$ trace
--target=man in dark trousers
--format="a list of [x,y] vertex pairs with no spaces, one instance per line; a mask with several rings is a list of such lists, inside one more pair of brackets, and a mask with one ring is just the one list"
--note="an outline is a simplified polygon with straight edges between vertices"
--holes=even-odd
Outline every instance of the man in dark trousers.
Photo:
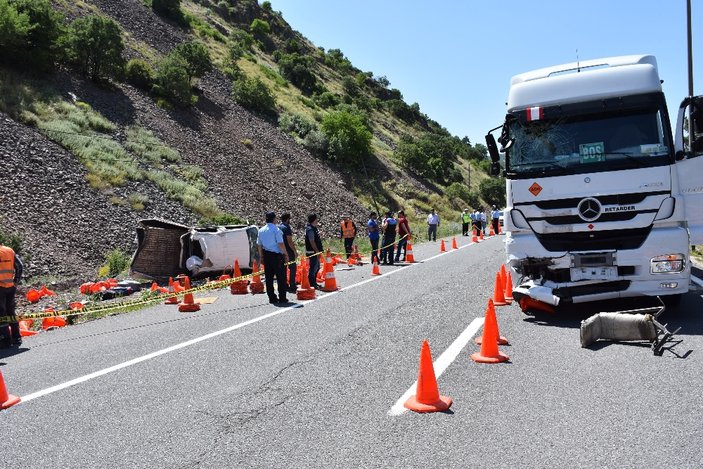
[[384,264],[394,265],[394,246],[396,235],[397,220],[393,216],[393,212],[388,211],[382,224],[383,234],[381,250],[381,263]]
[[0,244],[0,317],[10,317],[10,325],[11,345],[18,346],[22,344],[22,340],[15,312],[15,300],[16,286],[21,280],[23,269],[23,265],[19,257],[12,248]]
[[[266,225],[258,230],[257,245],[259,256],[262,261],[265,268],[265,275],[266,291],[268,295],[270,304],[282,304],[288,302],[286,295],[288,286],[286,282],[285,265],[288,261],[288,255],[284,244],[283,233],[275,224],[276,215],[273,211],[266,214]],[[274,290],[274,277],[276,278],[278,289],[278,298]]]
[[305,239],[306,255],[309,259],[309,268],[308,277],[311,287],[318,289],[322,288],[317,282],[317,276],[320,266],[320,257],[322,254],[322,242],[320,238],[317,226],[318,222],[318,216],[314,213],[308,215],[308,223],[306,227]]
[[402,260],[404,263],[406,255],[408,239],[412,233],[411,232],[407,218],[406,218],[403,210],[398,211],[397,229],[399,239],[395,256],[395,262],[400,262],[401,249],[403,252],[403,256]]
[[353,246],[354,239],[357,234],[357,228],[355,224],[351,219],[349,215],[344,215],[342,221],[340,225],[340,236],[343,240],[347,259],[351,257]]
[[293,238],[293,232],[290,223],[291,214],[287,212],[281,215],[281,222],[278,226],[282,232],[285,246],[288,257],[288,273],[289,277],[288,288],[288,293],[297,293],[296,282],[297,265],[296,264],[297,252]]

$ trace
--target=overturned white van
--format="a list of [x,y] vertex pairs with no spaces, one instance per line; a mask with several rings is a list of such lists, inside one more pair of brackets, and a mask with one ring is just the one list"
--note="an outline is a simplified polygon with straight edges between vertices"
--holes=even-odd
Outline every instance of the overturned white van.
[[256,243],[258,230],[256,226],[232,225],[201,227],[192,227],[160,219],[141,219],[137,228],[137,248],[132,258],[131,269],[132,275],[153,279],[185,274],[195,277],[202,277],[232,272],[234,259],[237,259],[242,270],[251,269],[252,262],[257,259]]

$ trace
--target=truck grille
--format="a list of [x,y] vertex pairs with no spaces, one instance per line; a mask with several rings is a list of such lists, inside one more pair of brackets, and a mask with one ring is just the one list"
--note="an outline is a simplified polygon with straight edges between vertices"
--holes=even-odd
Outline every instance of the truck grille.
[[632,229],[613,230],[590,232],[583,232],[536,234],[541,244],[549,251],[570,251],[574,250],[579,251],[602,250],[636,249],[642,245],[651,231],[651,226]]

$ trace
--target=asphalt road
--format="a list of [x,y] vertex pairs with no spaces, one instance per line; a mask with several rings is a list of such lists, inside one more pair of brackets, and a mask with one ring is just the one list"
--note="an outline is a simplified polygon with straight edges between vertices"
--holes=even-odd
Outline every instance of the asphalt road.
[[497,270],[504,257],[501,236],[475,244],[459,237],[460,249],[440,256],[437,243],[413,246],[418,265],[382,267],[383,276],[372,278],[370,265],[335,272],[341,291],[285,309],[269,305],[265,295],[232,296],[227,289],[215,292],[219,300],[196,313],[180,313],[165,305],[48,332],[27,339],[19,353],[0,352],[0,366],[9,392],[23,397],[26,401],[0,413],[3,467],[63,468],[110,467],[141,468],[256,467],[700,467],[703,456],[702,396],[703,301],[698,293],[687,294],[679,308],[664,313],[661,320],[683,330],[660,358],[645,345],[602,343],[588,350],[579,347],[579,321],[595,312],[641,306],[643,302],[623,301],[572,309],[555,318],[525,317],[516,305],[498,308],[500,331],[512,344],[501,349],[511,357],[510,363],[491,365],[473,363],[468,356],[479,349],[472,341],[460,348],[438,379],[440,392],[455,399],[447,413],[388,415],[396,403],[415,382],[422,339],[429,339],[435,361],[462,335],[479,329]]

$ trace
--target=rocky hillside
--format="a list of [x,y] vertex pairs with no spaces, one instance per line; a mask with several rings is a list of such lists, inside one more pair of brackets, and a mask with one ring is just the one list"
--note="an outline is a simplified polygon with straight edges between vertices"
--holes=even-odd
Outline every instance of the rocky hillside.
[[[115,125],[107,137],[123,144],[129,128],[137,125],[152,132],[163,144],[177,151],[183,164],[202,168],[208,194],[222,211],[260,225],[267,210],[291,211],[294,224],[300,231],[309,212],[321,214],[323,235],[335,234],[341,214],[350,212],[357,221],[365,221],[370,205],[361,174],[337,169],[311,154],[292,137],[238,105],[231,97],[232,80],[216,67],[197,83],[197,104],[186,109],[157,105],[153,96],[124,83],[96,84],[63,67],[44,78],[57,99],[87,105]],[[76,155],[54,142],[20,116],[0,113],[0,168],[5,182],[0,190],[0,234],[20,235],[29,276],[53,276],[78,280],[93,279],[107,252],[117,248],[129,253],[135,249],[135,227],[139,218],[163,218],[186,224],[197,224],[200,216],[164,195],[164,191],[147,179],[100,188],[88,183],[86,168]],[[55,6],[68,20],[93,12],[115,19],[124,31],[127,58],[151,58],[155,60],[171,51],[176,45],[194,37],[194,32],[158,16],[143,0],[97,0],[73,2],[53,0]],[[432,193],[442,192],[436,185],[411,177],[386,158],[379,158],[369,168],[373,178],[382,185],[389,180],[392,188],[402,188],[410,197],[419,192],[428,204]],[[312,51],[317,50],[272,12],[265,12],[254,2],[228,2],[236,7],[236,20],[243,25],[262,15],[270,21],[279,38],[296,37]],[[380,147],[387,153],[400,136],[395,134],[403,124],[394,118],[374,129],[375,148]],[[137,192],[147,201],[142,209],[114,202]],[[207,23],[225,36],[230,33],[222,19],[206,11]],[[213,5],[210,1],[184,2],[191,13]],[[337,73],[323,67],[320,77]],[[3,77],[16,73],[4,68]],[[395,200],[386,193],[386,202]]]
[[[311,156],[288,136],[231,102],[224,80],[215,72],[201,83],[203,90],[197,106],[191,109],[167,111],[156,106],[152,100],[124,84],[114,89],[105,89],[66,73],[58,73],[54,79],[55,87],[67,98],[72,94],[120,126],[119,135],[129,124],[138,123],[151,130],[179,152],[185,161],[203,167],[211,196],[215,198],[220,208],[255,223],[261,223],[266,210],[290,211],[300,228],[307,213],[315,211],[322,215],[323,227],[331,227],[343,212],[351,212],[360,220],[367,212],[345,186],[345,177]],[[85,179],[86,170],[74,156],[35,130],[2,115],[0,122],[0,171],[7,176],[0,192],[0,230],[22,236],[24,250],[31,259],[27,275],[93,276],[109,250],[117,248],[133,252],[136,221],[143,218],[158,217],[184,223],[196,223],[198,217],[164,195],[149,182],[130,183],[126,186],[105,191],[91,188]],[[115,205],[109,200],[116,194],[127,194],[135,187],[150,200],[143,211],[134,211],[128,206]]]

